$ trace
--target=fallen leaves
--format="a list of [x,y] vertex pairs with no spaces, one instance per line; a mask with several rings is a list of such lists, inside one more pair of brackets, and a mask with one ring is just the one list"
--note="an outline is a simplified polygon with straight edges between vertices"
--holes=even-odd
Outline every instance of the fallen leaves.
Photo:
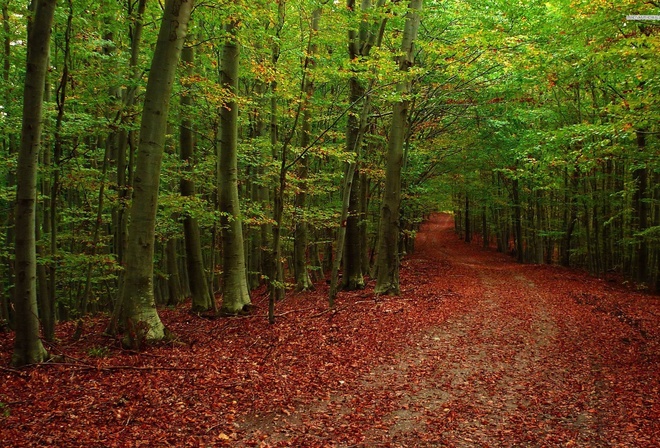
[[[115,341],[102,337],[104,318],[93,319],[85,326],[91,330],[78,341],[71,340],[75,325],[66,322],[58,327],[58,344],[50,348],[77,359],[69,365],[37,366],[19,372],[0,370],[0,401],[4,414],[0,414],[0,440],[12,440],[12,446],[290,446],[509,446],[513,445],[580,446],[615,445],[649,447],[660,437],[657,421],[660,414],[658,349],[660,333],[658,299],[623,289],[576,272],[550,266],[524,266],[513,263],[508,257],[464,244],[450,231],[446,217],[435,216],[418,235],[417,252],[403,260],[401,297],[370,299],[370,290],[340,294],[336,312],[327,312],[327,285],[320,284],[315,292],[293,294],[279,305],[276,325],[268,325],[263,291],[255,293],[255,313],[252,317],[209,320],[188,315],[186,308],[162,310],[162,319],[186,344],[153,346],[142,355],[122,350]],[[8,364],[13,342],[10,335],[0,335],[0,363]],[[108,347],[108,356],[96,359],[88,356],[92,347]]]

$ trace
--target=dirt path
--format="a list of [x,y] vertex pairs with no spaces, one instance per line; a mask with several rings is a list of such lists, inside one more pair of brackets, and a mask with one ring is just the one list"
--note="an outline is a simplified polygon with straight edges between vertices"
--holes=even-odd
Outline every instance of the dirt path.
[[179,338],[175,344],[157,344],[140,353],[123,350],[118,342],[101,335],[108,321],[102,316],[89,318],[82,338],[73,338],[76,322],[58,324],[56,341],[48,350],[66,355],[71,362],[35,365],[18,372],[8,367],[13,345],[12,333],[0,333],[0,446],[22,447],[249,447],[655,447],[660,439],[660,309],[657,297],[637,293],[565,268],[517,265],[507,256],[462,242],[452,231],[450,216],[437,215],[424,225],[417,239],[417,251],[404,259],[401,274],[401,297],[374,297],[372,281],[365,291],[341,292],[334,312],[327,308],[327,284],[318,284],[316,291],[287,295],[287,299],[277,304],[277,323],[267,323],[267,293],[255,291],[253,315],[230,319],[206,319],[188,313],[188,304],[159,311],[165,323]]
[[[403,297],[430,293],[451,301],[451,313],[440,316],[437,324],[420,332],[401,330],[400,337],[408,337],[407,347],[394,354],[389,362],[374,366],[355,383],[334,391],[313,404],[304,404],[276,416],[245,421],[249,433],[263,434],[264,444],[303,446],[463,446],[591,446],[652,447],[660,438],[658,411],[657,301],[650,300],[645,306],[655,306],[650,318],[636,320],[623,312],[623,304],[617,303],[619,314],[608,312],[606,298],[614,295],[603,282],[557,268],[520,266],[508,257],[462,243],[451,230],[450,216],[439,215],[426,225],[418,239],[416,254],[405,261],[405,269],[420,274],[415,285],[405,281]],[[396,301],[389,305],[396,313]],[[636,311],[630,304],[628,312]],[[443,307],[440,299],[435,306]]]

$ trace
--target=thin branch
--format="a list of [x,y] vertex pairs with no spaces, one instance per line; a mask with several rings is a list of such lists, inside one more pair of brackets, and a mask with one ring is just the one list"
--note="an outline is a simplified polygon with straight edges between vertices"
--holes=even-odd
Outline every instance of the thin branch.
[[26,367],[47,366],[70,367],[82,370],[93,370],[106,371],[123,370],[154,371],[158,370],[179,371],[197,371],[202,370],[201,368],[191,367],[179,367],[157,366],[132,366],[128,365],[112,366],[103,367],[80,363],[61,363],[55,362],[51,363],[47,362],[45,363],[40,363],[27,365]]
[[305,156],[308,151],[321,139],[332,129],[334,128],[341,118],[345,115],[366,96],[374,92],[383,88],[388,87],[395,84],[395,81],[369,90],[364,93],[357,99],[341,112],[331,124],[327,127],[297,156],[285,167],[287,171],[301,159]]

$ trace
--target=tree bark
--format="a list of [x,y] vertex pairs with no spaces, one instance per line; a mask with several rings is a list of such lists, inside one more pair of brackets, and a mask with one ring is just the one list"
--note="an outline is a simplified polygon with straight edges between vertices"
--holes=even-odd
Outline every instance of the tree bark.
[[[1,255],[0,260],[0,301],[0,325],[9,324],[11,326],[9,309],[10,307],[10,297],[12,296],[14,279],[13,278],[13,263],[10,256]],[[9,79],[11,67],[11,39],[10,16],[8,5],[10,0],[4,0],[1,5],[4,37],[3,40],[3,65],[2,78],[5,86],[4,97],[5,104],[10,104],[12,99],[10,84]],[[6,246],[13,245],[14,238],[12,225],[14,220],[14,206],[10,203],[8,212],[1,226],[6,229],[5,242]],[[16,147],[15,140],[12,135],[6,135],[6,130],[2,128],[1,132],[4,136],[2,142],[8,155],[14,154]],[[11,172],[7,174],[7,186],[12,187],[15,185],[15,179]],[[9,111],[5,108],[4,112],[7,114],[6,119],[10,118]]]
[[[183,223],[186,258],[186,266],[192,298],[192,312],[208,311],[212,308],[211,300],[213,300],[206,275],[201,245],[201,239],[199,225],[196,219],[188,213],[183,216]],[[191,175],[194,162],[194,154],[195,142],[192,127],[192,122],[189,117],[191,111],[187,110],[193,106],[193,100],[191,92],[184,91],[191,88],[191,83],[184,77],[183,86],[184,90],[181,95],[182,117],[180,129],[180,158],[184,163],[184,174],[180,180],[180,189],[182,197],[195,197],[195,184]],[[185,65],[185,76],[189,77],[193,74],[194,58],[194,47],[187,46],[182,49],[182,61]]]
[[134,182],[134,188],[130,211],[125,268],[114,316],[120,318],[121,326],[128,331],[124,342],[133,347],[139,347],[143,341],[162,340],[165,336],[165,329],[157,313],[154,297],[153,270],[155,226],[160,173],[163,156],[171,91],[193,4],[193,0],[167,0],[148,79],[142,116]]
[[[360,289],[364,287],[364,273],[361,253],[366,250],[366,242],[361,240],[358,226],[360,217],[359,198],[353,190],[353,185],[359,185],[353,178],[358,167],[365,132],[371,107],[371,99],[355,72],[349,80],[349,101],[352,106],[357,106],[362,98],[362,106],[359,113],[350,112],[348,116],[346,132],[346,151],[355,153],[355,160],[347,162],[342,192],[342,205],[341,218],[336,240],[336,251],[331,274],[331,285],[329,295],[329,302],[332,307],[338,288],[338,275],[340,264],[344,262],[343,280],[342,285],[345,289]],[[374,46],[380,47],[387,18],[378,17],[370,22],[369,15],[373,9],[380,9],[385,4],[385,0],[378,0],[374,6],[373,0],[361,0],[359,11],[363,18],[358,29],[348,29],[348,54],[351,61],[367,58]],[[358,13],[355,0],[347,0],[347,10]],[[373,86],[372,82],[369,89]]]
[[[296,290],[301,291],[312,290],[314,286],[309,274],[308,262],[309,226],[305,218],[305,210],[307,206],[307,179],[309,168],[309,156],[304,156],[298,163],[297,176],[300,181],[299,190],[294,199],[294,207],[296,215],[294,219],[295,226],[294,233],[294,274],[296,282]],[[310,42],[305,63],[307,71],[303,88],[304,99],[300,146],[304,151],[311,142],[312,121],[311,100],[314,91],[314,85],[311,73],[315,65],[315,56],[318,50],[315,37],[318,32],[321,15],[321,8],[316,8],[312,14],[310,34]]]
[[223,257],[223,301],[221,309],[222,314],[236,314],[245,310],[251,303],[247,282],[247,274],[245,260],[245,253],[238,190],[237,148],[238,144],[238,105],[237,101],[238,89],[239,45],[236,38],[237,22],[231,22],[227,27],[228,38],[224,45],[222,58],[221,81],[224,88],[231,93],[232,97],[220,111],[221,127],[221,142],[218,163],[219,188],[222,231]]
[[522,216],[519,181],[516,177],[512,183],[513,209],[513,220],[515,236],[516,258],[519,263],[523,263],[524,259],[523,247]]
[[36,0],[33,4],[33,22],[28,25],[28,48],[24,90],[23,116],[20,148],[17,171],[17,181],[15,231],[15,258],[16,274],[15,285],[16,335],[12,363],[15,367],[44,361],[48,355],[39,337],[39,325],[36,290],[36,252],[35,229],[37,180],[37,168],[42,126],[42,111],[44,88],[47,70],[51,30],[56,4],[56,0]]
[[[117,184],[119,191],[119,199],[117,208],[114,213],[114,248],[119,265],[123,264],[127,241],[129,196],[133,181],[133,174],[136,133],[133,129],[128,132],[127,127],[133,119],[133,108],[136,102],[136,87],[131,87],[125,92],[124,103],[125,113],[122,119],[123,125],[118,134],[118,141],[116,158],[117,168]],[[133,12],[133,3],[129,2],[130,29],[131,55],[129,63],[130,81],[136,83],[141,75],[138,65],[142,39],[143,17],[146,7],[146,0],[138,0],[136,10]]]
[[[269,306],[268,317],[269,323],[273,324],[275,320],[274,312],[275,308],[275,302],[284,298],[285,291],[284,284],[284,268],[281,258],[281,241],[282,219],[284,204],[284,196],[286,185],[286,144],[281,151],[281,158],[278,154],[278,142],[279,138],[277,97],[278,83],[274,77],[270,84],[270,142],[273,159],[280,167],[278,182],[273,189],[273,219],[274,223],[271,227],[271,250],[267,257],[268,271]],[[280,43],[280,35],[284,25],[286,6],[286,0],[277,0],[277,19],[275,35],[271,47],[272,51],[271,60],[273,70],[277,71],[277,66],[281,52]]]
[[185,298],[184,290],[182,284],[182,280],[180,275],[178,259],[178,238],[172,237],[166,242],[166,267],[167,271],[168,305],[175,306],[182,302]]
[[[404,80],[397,84],[397,92],[402,98],[394,104],[391,128],[389,136],[386,170],[385,189],[381,209],[379,232],[377,279],[375,294],[399,295],[399,225],[401,190],[401,172],[403,160],[403,146],[405,134],[405,129],[410,102],[407,96],[410,91],[410,83]],[[407,72],[414,62],[413,48],[420,22],[419,13],[422,7],[422,0],[411,0],[405,24],[401,50],[402,54],[399,61],[399,72]]]
[[[633,219],[634,226],[634,230],[639,233],[644,232],[648,227],[648,174],[645,162],[643,165],[633,171],[633,180],[635,184],[635,191],[633,197],[633,206],[635,211],[635,215]],[[642,284],[648,280],[648,261],[649,249],[647,240],[645,236],[639,236],[633,272],[633,278]],[[646,145],[646,135],[644,131],[637,131],[636,136],[636,141],[639,153],[643,158]]]

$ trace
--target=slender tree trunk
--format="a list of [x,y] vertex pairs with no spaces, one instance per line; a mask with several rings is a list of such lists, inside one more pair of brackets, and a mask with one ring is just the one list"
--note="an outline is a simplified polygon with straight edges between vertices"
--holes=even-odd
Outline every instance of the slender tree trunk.
[[[305,217],[305,211],[307,207],[307,185],[306,181],[309,169],[309,156],[304,156],[298,163],[297,176],[300,181],[299,192],[295,195],[294,205],[296,210],[294,236],[294,274],[296,281],[296,290],[301,291],[310,290],[314,288],[309,272],[308,252],[309,240],[309,226]],[[321,8],[316,8],[312,14],[310,42],[305,63],[308,72],[305,77],[303,115],[301,129],[301,146],[304,151],[311,142],[312,121],[311,100],[315,90],[311,72],[315,66],[315,58],[318,48],[316,41],[321,15]]]
[[[397,90],[402,98],[394,104],[388,147],[386,167],[385,189],[381,209],[379,233],[377,281],[374,292],[378,294],[399,295],[399,225],[401,190],[401,172],[403,160],[403,145],[410,101],[407,97],[410,91],[410,85],[408,81],[402,81],[397,84]],[[414,60],[413,46],[419,28],[420,20],[419,13],[422,7],[422,0],[411,0],[403,33],[402,52],[399,62],[399,70],[406,73],[413,64]]]
[[522,209],[520,195],[520,187],[518,179],[514,179],[512,183],[513,209],[513,221],[515,236],[516,258],[519,263],[524,263],[524,252],[522,222]]
[[481,225],[482,235],[482,248],[487,249],[489,246],[489,238],[488,225],[487,212],[487,208],[484,206],[482,209],[481,215],[482,227]]
[[[633,205],[635,212],[634,223],[635,221],[635,231],[641,233],[645,231],[648,227],[648,205],[647,201],[648,195],[648,174],[645,162],[642,166],[634,170],[633,175],[633,180],[635,184],[635,192],[633,198]],[[638,240],[635,266],[633,274],[633,278],[641,283],[648,281],[648,257],[649,253],[648,242],[645,236],[639,236]],[[644,152],[646,147],[646,135],[644,131],[638,131],[636,135],[637,145],[640,157],[645,158]]]
[[[349,98],[351,107],[356,106],[362,101],[359,115],[353,112],[349,112],[346,133],[346,151],[355,153],[355,160],[347,162],[342,192],[342,207],[336,241],[336,252],[332,265],[329,296],[329,304],[332,308],[338,291],[338,274],[341,263],[345,262],[344,269],[343,286],[347,289],[359,289],[365,286],[360,253],[364,248],[358,229],[359,211],[359,200],[353,187],[356,183],[354,178],[362,151],[363,139],[368,123],[368,118],[371,108],[371,100],[367,90],[362,86],[356,73],[349,80]],[[369,18],[374,9],[382,9],[385,0],[378,0],[374,6],[372,0],[362,0],[358,12],[355,0],[347,0],[347,9],[355,14],[362,14],[359,29],[348,29],[348,54],[351,61],[368,58],[373,47],[381,46],[384,29],[387,19],[376,15],[374,19]],[[348,248],[352,253],[344,256]],[[373,86],[373,80],[368,89]]]
[[471,225],[470,204],[469,195],[466,191],[465,198],[465,214],[464,218],[465,232],[465,236],[464,240],[466,243],[470,243],[472,239],[471,229]]
[[58,249],[57,239],[58,235],[57,210],[58,198],[61,185],[61,163],[63,142],[62,129],[65,111],[66,91],[69,75],[70,48],[73,16],[73,7],[72,0],[67,0],[69,10],[65,35],[65,48],[63,56],[63,65],[61,77],[56,93],[56,100],[57,112],[54,136],[54,150],[52,162],[52,175],[50,189],[50,197],[47,217],[50,221],[48,226],[50,230],[49,239],[49,253],[51,260],[48,266],[48,286],[47,290],[48,296],[42,298],[41,320],[42,324],[44,339],[50,341],[54,340],[56,289],[57,279]]
[[[343,268],[342,287],[346,290],[356,290],[364,288],[365,284],[360,255],[366,242],[360,239],[359,226],[359,182],[350,181],[351,190],[347,191],[348,197],[348,208],[345,220],[341,220],[344,226],[345,240],[343,250],[343,258],[338,260],[343,261]],[[355,176],[359,177],[359,171],[357,157],[362,152],[363,130],[361,124],[367,117],[361,117],[354,113],[349,113],[346,131],[346,150],[356,154],[355,170]],[[356,76],[349,78],[349,100],[351,104],[359,102],[364,95],[365,90]],[[363,99],[366,105],[369,99]],[[357,56],[351,55],[352,59]]]
[[342,203],[342,208],[341,225],[338,231],[336,254],[332,264],[331,280],[329,294],[329,307],[334,308],[336,298],[338,291],[338,273],[343,255],[343,250],[345,242],[346,228],[346,220],[348,216],[350,193],[354,179],[355,169],[355,162],[350,162],[347,167],[344,177],[344,184],[342,190],[343,194]]
[[[248,281],[250,289],[256,289],[267,275],[270,268],[267,255],[267,250],[272,232],[272,224],[267,220],[259,225],[259,227],[250,231],[250,238],[248,264]],[[251,138],[257,141],[266,135],[266,120],[263,118],[268,115],[263,112],[268,107],[265,95],[268,88],[266,83],[262,81],[257,81],[254,91],[257,98],[251,118]],[[250,193],[252,200],[264,209],[268,209],[270,203],[268,189],[264,181],[251,182],[251,189]],[[256,179],[263,179],[266,172],[264,165],[258,165],[253,172]]]
[[[117,183],[119,191],[119,204],[115,212],[114,243],[118,264],[123,265],[127,242],[128,220],[128,208],[130,201],[130,192],[133,182],[134,157],[136,146],[136,131],[126,129],[133,119],[133,108],[136,102],[136,87],[131,87],[125,92],[124,105],[126,112],[122,118],[124,125],[118,133],[118,144],[116,157],[117,169]],[[133,2],[128,2],[129,8],[129,14],[131,18],[130,25],[131,54],[129,65],[130,81],[136,84],[141,74],[138,65],[142,39],[143,17],[146,7],[146,0],[138,0],[136,11],[132,11]]]
[[[212,306],[211,301],[213,299],[206,276],[202,251],[199,225],[196,219],[188,213],[183,216],[183,223],[188,281],[192,297],[192,312],[208,311]],[[195,162],[194,157],[195,142],[192,127],[192,122],[189,117],[192,111],[190,109],[193,104],[192,92],[188,91],[193,85],[184,77],[183,86],[184,90],[181,96],[181,104],[183,117],[181,121],[180,132],[180,157],[184,164],[184,174],[180,180],[180,189],[182,197],[195,197],[195,184],[192,178],[193,167]],[[182,61],[185,65],[185,77],[193,76],[194,56],[194,47],[187,46],[182,49]]]
[[570,257],[571,243],[573,234],[577,220],[577,202],[576,197],[579,178],[579,173],[576,168],[569,181],[567,172],[565,175],[566,179],[566,187],[564,213],[564,226],[565,232],[562,240],[561,249],[561,265],[567,267],[570,265]]
[[[94,258],[97,253],[100,236],[100,230],[103,223],[103,210],[108,167],[110,155],[111,141],[106,141],[105,150],[101,174],[101,184],[99,190],[97,208],[96,219],[94,225],[91,252],[89,255],[91,259],[88,263],[84,290],[80,302],[79,310],[82,317],[87,313],[88,309],[89,300],[91,292],[91,284],[94,265]],[[112,136],[107,139],[110,140]]]
[[237,161],[238,133],[238,104],[237,99],[238,89],[239,46],[236,36],[237,22],[231,22],[227,27],[228,40],[224,44],[222,59],[221,78],[223,87],[231,93],[232,97],[220,111],[221,127],[221,142],[219,158],[219,182],[220,208],[223,213],[221,220],[222,227],[223,259],[223,301],[221,313],[226,314],[236,314],[245,310],[251,303],[250,297],[247,285],[247,274],[245,260],[245,252],[238,192],[238,174]]
[[[270,142],[273,159],[280,167],[280,171],[277,186],[273,188],[273,219],[274,223],[271,228],[272,233],[271,244],[271,250],[267,260],[269,267],[267,272],[269,292],[269,303],[268,320],[272,325],[275,321],[275,302],[283,299],[285,294],[284,283],[284,271],[281,254],[281,241],[282,219],[284,204],[284,196],[286,185],[286,147],[282,148],[281,156],[278,155],[278,139],[279,141],[277,95],[278,83],[275,78],[270,82]],[[281,50],[279,41],[281,32],[284,26],[286,7],[286,0],[277,0],[277,27],[272,44],[271,64],[276,72]]]
[[[660,173],[656,172],[653,176],[654,189],[649,193],[652,194],[654,199],[652,227],[660,226]],[[656,293],[660,292],[660,245],[656,242],[654,246],[653,253],[656,261],[652,264],[653,274],[651,289]]]
[[[13,263],[10,256],[2,256],[0,258],[0,304],[0,325],[9,324],[11,327],[10,315],[9,311],[10,305],[10,298],[13,294]],[[2,79],[4,83],[4,99],[5,104],[10,104],[12,100],[12,90],[9,83],[11,67],[11,35],[9,6],[9,0],[4,0],[1,7],[2,11],[3,29],[4,34],[3,43],[3,64]],[[10,204],[8,212],[2,226],[6,229],[5,238],[5,242],[8,250],[14,241],[13,229],[14,217],[14,204]],[[7,135],[6,129],[0,129],[0,134],[3,134],[2,143],[6,150],[6,155],[11,155],[15,153],[15,140],[12,135]],[[7,186],[12,187],[15,185],[15,179],[11,172],[7,174]],[[6,121],[10,118],[8,110],[3,111],[7,114]],[[10,250],[2,251],[8,253]]]
[[367,174],[361,171],[359,180],[360,184],[359,213],[359,223],[358,221],[360,239],[363,243],[359,255],[362,267],[361,269],[364,274],[368,273],[370,269],[370,258],[369,254],[370,250],[370,241],[368,231],[368,221],[369,187],[369,178]]
[[[37,203],[37,222],[35,226],[36,236],[36,254],[38,260],[45,260],[49,259],[49,249],[48,238],[51,233],[51,203],[50,199],[52,174],[49,176],[43,176],[38,180],[42,200]],[[37,296],[40,320],[44,334],[44,339],[49,340],[45,337],[46,327],[49,327],[49,317],[53,309],[50,300],[51,295],[49,290],[51,286],[48,275],[49,267],[46,263],[42,262],[37,264]],[[40,163],[45,173],[52,173],[52,156],[48,144],[42,145]],[[44,90],[44,103],[49,104],[51,100],[51,90],[47,75]],[[55,263],[51,258],[50,263]]]
[[180,275],[178,259],[178,238],[171,238],[167,241],[166,248],[166,265],[167,271],[168,301],[168,305],[177,305],[185,299],[185,296]]
[[56,4],[56,0],[34,0],[32,22],[28,26],[28,49],[24,90],[23,116],[20,148],[17,171],[17,181],[15,230],[16,234],[15,249],[16,280],[15,287],[16,335],[12,363],[14,367],[45,361],[47,354],[39,337],[39,325],[36,290],[36,264],[35,217],[36,212],[37,166],[41,138],[44,85],[46,77],[51,31]]
[[119,316],[123,328],[128,330],[126,341],[130,346],[137,347],[144,341],[159,340],[165,338],[165,329],[157,313],[154,297],[153,270],[155,226],[160,173],[163,156],[171,91],[193,4],[193,0],[167,0],[148,79],[143,111],[134,182],[133,200],[131,204],[125,268],[114,316]]

